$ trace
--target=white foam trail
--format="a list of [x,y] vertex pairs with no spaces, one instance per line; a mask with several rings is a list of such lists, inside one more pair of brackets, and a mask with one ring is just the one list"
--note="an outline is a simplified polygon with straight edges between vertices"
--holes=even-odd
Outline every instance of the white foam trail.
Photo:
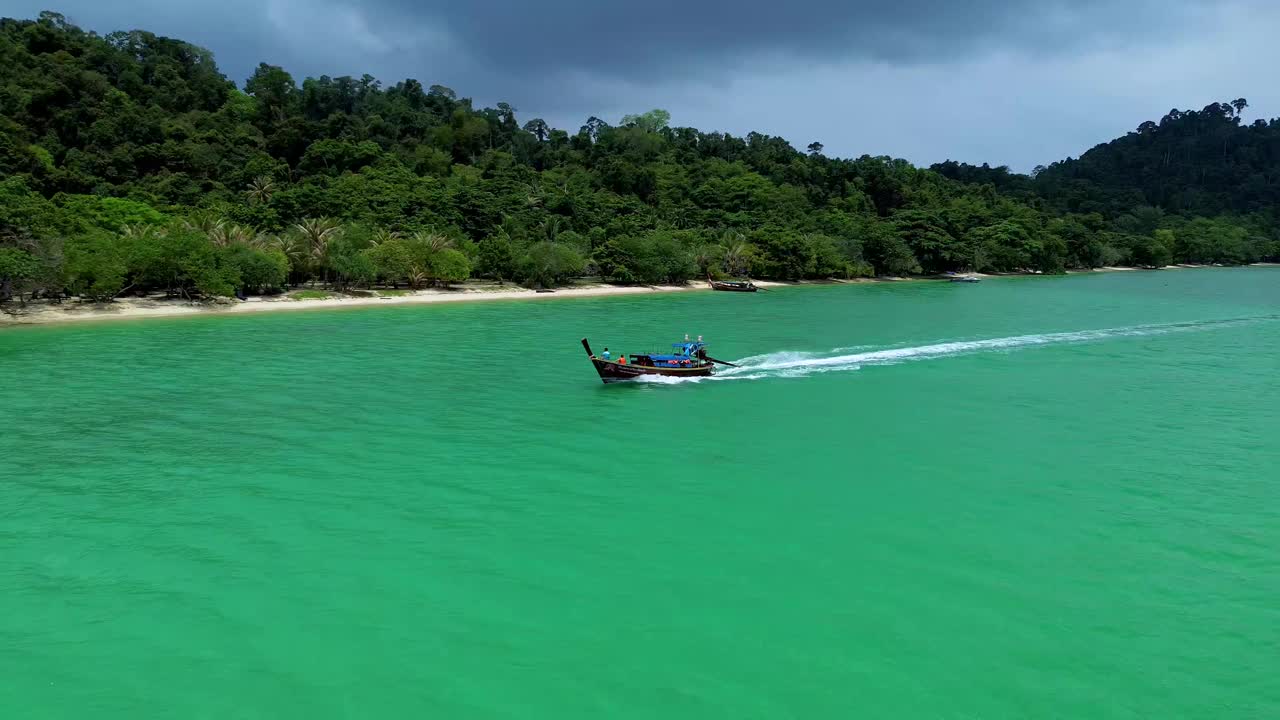
[[[936,359],[983,352],[999,352],[1046,345],[1090,342],[1123,337],[1146,336],[1220,328],[1277,318],[1271,316],[1126,327],[1058,333],[1035,334],[989,339],[952,341],[920,346],[890,348],[834,355],[787,351],[747,357],[734,362],[740,367],[722,369],[714,376],[702,378],[679,378],[656,376],[642,376],[639,381],[660,384],[681,384],[690,382],[804,377],[816,373],[856,370],[864,366],[892,365],[904,362]],[[839,353],[847,348],[838,348],[830,352]]]
[[722,371],[720,375],[700,377],[680,377],[645,375],[639,376],[627,382],[663,385],[676,385],[708,381],[729,380],[740,380],[761,379],[771,376],[766,372],[753,373],[736,373],[732,375],[727,375]]

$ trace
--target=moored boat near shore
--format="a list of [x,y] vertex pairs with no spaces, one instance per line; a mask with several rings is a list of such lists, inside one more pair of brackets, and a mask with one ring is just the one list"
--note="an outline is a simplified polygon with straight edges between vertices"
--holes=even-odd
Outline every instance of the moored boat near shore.
[[718,281],[708,279],[709,284],[713,290],[721,291],[742,292],[757,292],[759,288],[749,280],[745,281]]

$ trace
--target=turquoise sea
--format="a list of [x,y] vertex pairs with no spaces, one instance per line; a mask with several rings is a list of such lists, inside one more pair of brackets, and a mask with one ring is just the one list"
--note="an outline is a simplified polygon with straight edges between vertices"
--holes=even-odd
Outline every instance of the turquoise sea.
[[[1242,268],[995,279],[978,284],[914,283],[785,288],[755,295],[712,293],[398,307],[19,328],[0,333],[0,718],[1280,718],[1280,269]],[[713,355],[745,365],[706,381],[602,386],[585,360],[579,338],[616,352],[645,352],[688,334],[704,334]]]

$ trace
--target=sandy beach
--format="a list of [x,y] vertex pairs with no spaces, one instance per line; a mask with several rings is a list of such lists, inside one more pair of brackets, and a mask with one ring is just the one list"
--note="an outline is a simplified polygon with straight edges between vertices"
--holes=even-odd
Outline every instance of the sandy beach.
[[[11,302],[0,311],[0,328],[29,325],[174,317],[228,315],[246,313],[344,309],[361,307],[511,300],[538,300],[683,292],[707,292],[711,289],[702,281],[679,286],[618,286],[598,283],[559,288],[552,292],[541,292],[513,285],[475,282],[452,289],[381,291],[363,291],[348,294],[332,293],[327,298],[293,297],[317,293],[303,289],[276,296],[252,297],[246,300],[200,301],[158,297],[126,297],[107,303],[82,302],[74,298],[56,304],[45,301],[28,302],[25,307]],[[755,280],[756,285],[762,288],[789,286],[899,282],[939,281],[943,278],[924,276],[920,277],[890,277],[786,282]],[[1090,270],[1070,270],[1069,274],[1132,271],[1140,269],[1128,267],[1103,267]],[[1029,273],[963,273],[980,278],[1015,276]],[[1168,266],[1163,269],[1190,269],[1210,266],[1185,264]],[[1276,267],[1279,263],[1258,263],[1254,266]]]
[[[433,289],[414,291],[394,291],[383,296],[376,291],[368,291],[355,295],[332,294],[329,298],[295,298],[288,294],[271,297],[252,297],[244,301],[235,300],[216,302],[193,301],[177,298],[150,297],[146,298],[126,297],[107,303],[82,302],[76,299],[55,303],[44,301],[29,302],[24,308],[13,302],[0,315],[0,327],[23,325],[168,317],[228,315],[245,313],[343,309],[364,307],[509,300],[537,300],[681,292],[711,291],[705,283],[693,283],[682,286],[616,286],[600,284],[561,288],[551,292],[540,292],[511,285],[477,284],[449,290]],[[787,284],[766,281],[755,281],[760,288]]]

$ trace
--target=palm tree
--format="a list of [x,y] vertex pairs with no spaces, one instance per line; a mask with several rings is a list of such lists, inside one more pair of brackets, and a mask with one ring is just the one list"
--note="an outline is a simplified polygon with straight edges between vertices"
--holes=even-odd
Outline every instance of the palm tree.
[[323,217],[321,218],[306,218],[294,225],[294,230],[300,235],[313,258],[318,260],[323,258],[330,242],[341,234],[342,229],[340,223],[332,218]]
[[[329,244],[335,239],[341,235],[342,227],[338,221],[331,218],[324,217],[320,218],[306,218],[294,225],[294,230],[300,237],[315,267],[325,267]],[[327,266],[325,279],[327,283]]]
[[723,260],[726,271],[732,276],[740,276],[745,273],[745,265],[749,250],[744,236],[736,231],[730,230],[724,233],[721,240],[721,244],[724,249]]
[[[283,253],[284,259],[289,261],[289,280],[294,281],[301,281],[302,273],[307,267],[307,246],[301,235],[295,232],[274,236],[263,236],[270,238],[271,247]],[[292,282],[288,284],[297,284],[297,282]]]
[[402,238],[404,236],[398,231],[391,231],[384,228],[378,228],[373,233],[370,239],[371,246],[378,246],[390,240]]
[[536,180],[528,186],[525,195],[525,203],[527,207],[532,208],[541,207],[545,200],[546,194],[542,189],[540,185]]
[[290,233],[280,236],[271,237],[272,246],[284,254],[289,263],[291,272],[295,277],[300,275],[306,266],[309,250],[300,234]]
[[705,276],[710,277],[710,268],[715,263],[718,258],[719,253],[717,253],[718,247],[713,245],[700,245],[695,251],[693,257],[694,262],[698,265],[700,273]]
[[128,238],[147,239],[164,234],[161,229],[153,225],[133,224],[125,224],[121,230],[121,235]]
[[678,230],[690,227],[689,214],[689,208],[685,205],[680,205],[663,207],[659,212],[660,220],[667,227]]
[[183,221],[183,225],[187,230],[201,233],[207,235],[211,235],[217,230],[227,223],[225,220],[218,217],[208,210],[198,210]]
[[259,204],[268,202],[276,189],[275,181],[269,176],[265,175],[260,175],[252,180],[249,185],[246,194],[251,204]]
[[418,231],[413,234],[412,238],[415,242],[423,244],[430,254],[434,254],[443,250],[451,248],[454,246],[453,240],[447,236],[433,231]]
[[278,247],[279,242],[279,238],[275,235],[264,233],[253,233],[247,244],[259,250],[267,250]]
[[411,269],[408,278],[409,283],[411,288],[415,290],[419,289],[422,285],[428,282],[432,279],[430,274],[418,265],[414,265]]
[[220,222],[206,234],[214,246],[227,247],[238,244],[251,244],[255,236],[254,232],[241,226]]
[[549,242],[555,242],[560,234],[560,216],[552,216],[543,221],[542,229],[545,239]]

